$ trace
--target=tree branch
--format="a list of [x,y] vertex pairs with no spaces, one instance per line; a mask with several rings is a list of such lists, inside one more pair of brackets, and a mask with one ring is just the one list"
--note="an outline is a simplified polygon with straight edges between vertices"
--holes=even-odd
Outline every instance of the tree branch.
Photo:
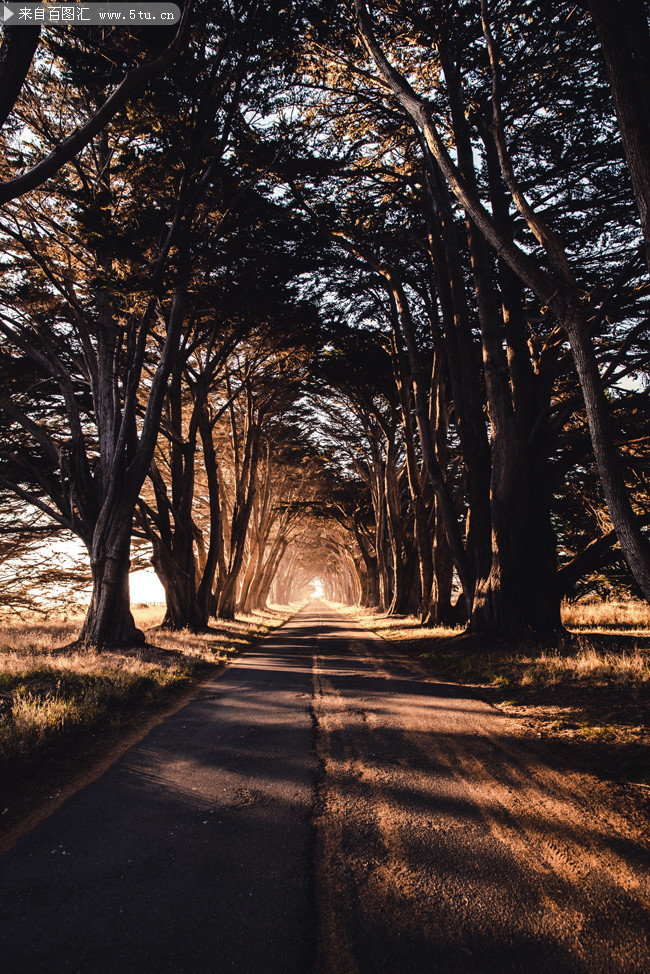
[[8,202],[38,187],[65,165],[76,155],[104,128],[135,92],[168,67],[180,50],[192,8],[192,0],[188,0],[185,5],[175,37],[163,54],[154,60],[139,66],[127,74],[121,83],[89,120],[60,144],[42,160],[25,173],[0,183],[0,205]]

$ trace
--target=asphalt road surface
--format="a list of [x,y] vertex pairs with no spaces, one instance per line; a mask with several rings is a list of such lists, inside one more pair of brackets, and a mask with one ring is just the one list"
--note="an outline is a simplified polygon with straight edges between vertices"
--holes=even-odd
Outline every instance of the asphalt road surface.
[[580,775],[557,770],[524,743],[515,723],[455,685],[445,684],[324,604],[315,602],[205,686],[190,704],[162,721],[95,782],[71,797],[0,860],[0,970],[5,974],[88,972],[115,974],[257,972],[392,972],[650,972],[650,838],[611,808],[595,804]]

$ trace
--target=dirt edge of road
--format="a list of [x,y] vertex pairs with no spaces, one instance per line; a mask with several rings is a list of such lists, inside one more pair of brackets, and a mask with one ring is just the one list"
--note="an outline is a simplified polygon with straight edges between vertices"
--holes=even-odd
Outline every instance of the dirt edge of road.
[[[578,735],[568,735],[557,731],[552,719],[544,719],[543,707],[510,706],[506,700],[513,695],[513,687],[488,685],[452,666],[448,668],[436,667],[433,653],[426,652],[425,642],[391,638],[390,630],[382,628],[383,618],[374,620],[366,614],[360,616],[356,610],[335,606],[343,615],[368,632],[431,679],[458,684],[488,705],[514,728],[523,742],[551,766],[578,773],[583,787],[591,800],[625,815],[635,833],[642,830],[650,840],[650,788],[645,784],[630,780],[625,776],[631,765],[630,753],[620,754],[621,745],[602,738],[583,739]],[[650,755],[646,746],[635,741],[632,765],[636,772],[644,760],[650,773]],[[440,641],[432,637],[430,649]]]

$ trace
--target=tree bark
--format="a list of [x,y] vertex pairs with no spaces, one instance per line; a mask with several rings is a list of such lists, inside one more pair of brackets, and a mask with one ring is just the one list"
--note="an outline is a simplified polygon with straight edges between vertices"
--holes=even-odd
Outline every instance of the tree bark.
[[40,34],[40,26],[34,27],[20,26],[22,27],[4,26],[4,34],[0,51],[0,129],[15,105],[28,73],[39,42]]
[[480,350],[472,334],[468,304],[456,229],[448,190],[436,161],[423,142],[423,149],[429,181],[431,200],[425,211],[428,217],[430,253],[440,307],[456,426],[462,450],[468,506],[465,536],[465,545],[471,566],[472,583],[488,573],[491,557],[490,475],[490,452],[485,419],[485,397],[480,365]]
[[363,534],[355,514],[352,518],[352,526],[355,538],[357,542],[365,568],[364,582],[361,586],[360,604],[369,607],[377,607],[380,601],[377,557],[371,554],[370,546]]
[[93,587],[91,600],[79,639],[90,649],[101,649],[110,646],[142,645],[146,642],[143,632],[136,627],[130,608],[129,578],[130,562],[129,555],[132,521],[126,512],[118,511],[112,519],[109,530],[94,540],[90,553]]
[[223,580],[226,574],[223,529],[223,517],[221,509],[221,494],[219,480],[218,463],[212,435],[212,428],[206,406],[204,406],[199,421],[199,431],[201,438],[208,488],[210,519],[210,529],[207,556],[197,594],[197,598],[202,616],[207,623],[213,607],[212,602],[214,584],[216,574]]
[[639,522],[634,513],[621,468],[620,457],[613,438],[607,404],[603,393],[598,366],[583,313],[579,310],[567,315],[564,324],[572,349],[583,392],[593,448],[605,497],[615,530],[625,558],[645,598],[650,602],[650,542],[641,532]]
[[[253,415],[254,407],[249,392],[246,427],[244,433],[244,456],[240,471],[237,475],[237,496],[233,513],[231,532],[230,555],[227,571],[219,596],[216,615],[223,619],[234,619],[237,605],[237,585],[245,551],[246,538],[252,506],[257,485],[257,464],[259,451],[260,429]],[[237,436],[233,412],[233,437]]]
[[[422,493],[422,486],[415,454],[415,432],[413,428],[408,383],[399,336],[399,331],[394,324],[392,334],[392,356],[394,376],[398,392],[409,488],[414,512],[414,533],[419,565],[420,579],[420,599],[416,611],[424,619],[430,612],[434,581],[434,570],[431,543],[425,502]],[[392,315],[394,323],[396,311]]]
[[587,0],[582,5],[589,10],[596,25],[611,88],[624,150],[630,174],[643,234],[647,266],[650,271],[650,33],[648,27],[648,8],[645,0]]

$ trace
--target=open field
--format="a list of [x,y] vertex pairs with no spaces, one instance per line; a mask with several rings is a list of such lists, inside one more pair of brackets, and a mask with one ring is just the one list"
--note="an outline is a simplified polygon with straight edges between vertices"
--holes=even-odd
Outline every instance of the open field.
[[415,618],[392,618],[366,611],[348,609],[356,619],[410,655],[417,656],[443,678],[471,687],[481,696],[524,725],[532,735],[553,741],[566,753],[580,751],[582,762],[601,776],[634,782],[640,789],[650,789],[650,605],[630,602],[564,606],[563,622],[572,635],[556,647],[531,639],[513,643],[443,628],[422,627]]

